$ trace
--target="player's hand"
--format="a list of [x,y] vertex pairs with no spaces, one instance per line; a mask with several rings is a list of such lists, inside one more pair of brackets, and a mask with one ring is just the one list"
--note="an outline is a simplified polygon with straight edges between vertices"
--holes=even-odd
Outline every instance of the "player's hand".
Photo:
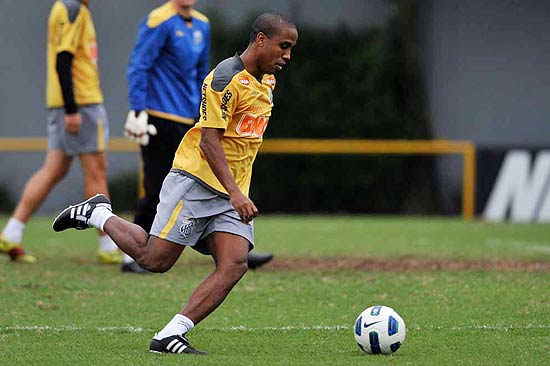
[[151,124],[148,124],[148,115],[145,111],[141,111],[136,117],[136,113],[134,110],[130,110],[128,114],[126,122],[124,128],[124,135],[129,139],[136,142],[142,146],[146,146],[149,142],[150,135],[156,135],[157,131],[155,126]]
[[258,210],[253,202],[246,196],[239,191],[230,195],[230,201],[232,205],[238,213],[241,219],[244,223],[248,223],[254,219],[258,214]]
[[81,117],[80,113],[76,113],[72,114],[65,114],[64,119],[65,126],[65,130],[69,133],[74,134],[78,134],[80,130],[81,126]]

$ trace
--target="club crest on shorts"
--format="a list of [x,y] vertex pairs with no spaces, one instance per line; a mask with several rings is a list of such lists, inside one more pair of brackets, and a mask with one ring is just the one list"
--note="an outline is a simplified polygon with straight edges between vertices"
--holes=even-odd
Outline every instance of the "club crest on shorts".
[[194,221],[192,220],[187,220],[183,222],[179,229],[180,234],[185,238],[186,237],[190,235],[192,231],[194,225]]

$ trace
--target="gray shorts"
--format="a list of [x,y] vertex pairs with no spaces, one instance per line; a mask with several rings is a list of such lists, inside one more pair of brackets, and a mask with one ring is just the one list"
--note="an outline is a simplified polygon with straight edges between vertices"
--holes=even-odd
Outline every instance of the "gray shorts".
[[48,150],[61,150],[66,154],[71,156],[86,153],[104,152],[109,138],[109,125],[105,109],[102,104],[79,106],[79,111],[81,115],[82,123],[79,134],[72,134],[65,131],[64,119],[65,113],[63,108],[55,108],[49,109],[48,116]]
[[171,171],[166,177],[161,188],[160,199],[150,234],[181,245],[190,246],[202,254],[210,254],[207,248],[203,244],[202,240],[214,232],[225,232],[238,235],[248,240],[249,244],[249,251],[254,248],[254,230],[252,222],[244,224],[228,199],[209,190],[195,180],[180,173]]

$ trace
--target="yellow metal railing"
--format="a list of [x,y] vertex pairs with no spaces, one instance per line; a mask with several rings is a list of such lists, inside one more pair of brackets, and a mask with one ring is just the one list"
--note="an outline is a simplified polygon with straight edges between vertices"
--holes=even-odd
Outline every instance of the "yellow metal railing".
[[[353,140],[331,139],[267,139],[263,143],[259,153],[274,154],[390,154],[413,155],[462,155],[463,159],[462,200],[462,214],[465,219],[473,219],[475,210],[476,148],[472,142],[464,141],[438,140]],[[0,152],[28,152],[45,151],[48,141],[44,138],[0,138]],[[123,138],[113,138],[109,140],[108,148],[110,152],[135,152],[140,151],[135,143]]]

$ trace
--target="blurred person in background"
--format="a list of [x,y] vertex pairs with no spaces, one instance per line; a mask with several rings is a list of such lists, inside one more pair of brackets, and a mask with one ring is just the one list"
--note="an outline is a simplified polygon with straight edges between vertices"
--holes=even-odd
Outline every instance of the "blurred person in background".
[[246,50],[220,62],[207,76],[203,83],[199,121],[184,137],[177,151],[170,171],[163,182],[158,206],[150,234],[137,225],[114,215],[108,198],[100,194],[64,210],[54,219],[53,228],[56,232],[71,228],[82,229],[95,227],[108,233],[122,250],[136,260],[140,266],[153,272],[166,272],[175,264],[186,247],[190,247],[203,254],[212,256],[215,268],[193,291],[186,304],[151,340],[149,350],[156,353],[205,354],[188,343],[187,333],[216,309],[225,299],[248,270],[247,255],[254,246],[254,232],[253,219],[258,215],[258,209],[249,197],[253,163],[260,147],[271,115],[276,81],[273,74],[281,70],[290,62],[292,49],[298,40],[297,28],[291,20],[281,14],[265,13],[258,16],[252,24]]
[[[87,0],[58,0],[52,6],[48,21],[47,68],[48,148],[43,165],[26,183],[19,201],[9,220],[3,229],[0,238],[0,250],[16,262],[35,263],[36,258],[26,253],[23,248],[22,241],[26,224],[53,188],[67,173],[75,156],[79,159],[83,175],[85,198],[90,197],[98,192],[108,195],[108,189],[106,179],[106,161],[105,150],[109,135],[109,124],[104,106],[97,64],[98,55],[95,30]],[[121,263],[123,253],[119,250],[110,237],[100,231],[98,252],[100,263],[117,264]]]
[[[127,70],[130,108],[125,125],[125,136],[140,144],[143,173],[144,196],[138,202],[133,222],[143,228],[146,232],[150,231],[159,201],[159,195],[164,179],[171,169],[174,156],[183,136],[195,123],[198,116],[202,82],[210,69],[210,26],[208,18],[194,8],[196,0],[171,0],[150,12],[140,25],[137,37]],[[248,259],[250,268],[257,268],[270,261],[273,256],[269,253],[251,253]],[[126,255],[121,266],[122,272],[139,273],[147,273],[130,256]]]

